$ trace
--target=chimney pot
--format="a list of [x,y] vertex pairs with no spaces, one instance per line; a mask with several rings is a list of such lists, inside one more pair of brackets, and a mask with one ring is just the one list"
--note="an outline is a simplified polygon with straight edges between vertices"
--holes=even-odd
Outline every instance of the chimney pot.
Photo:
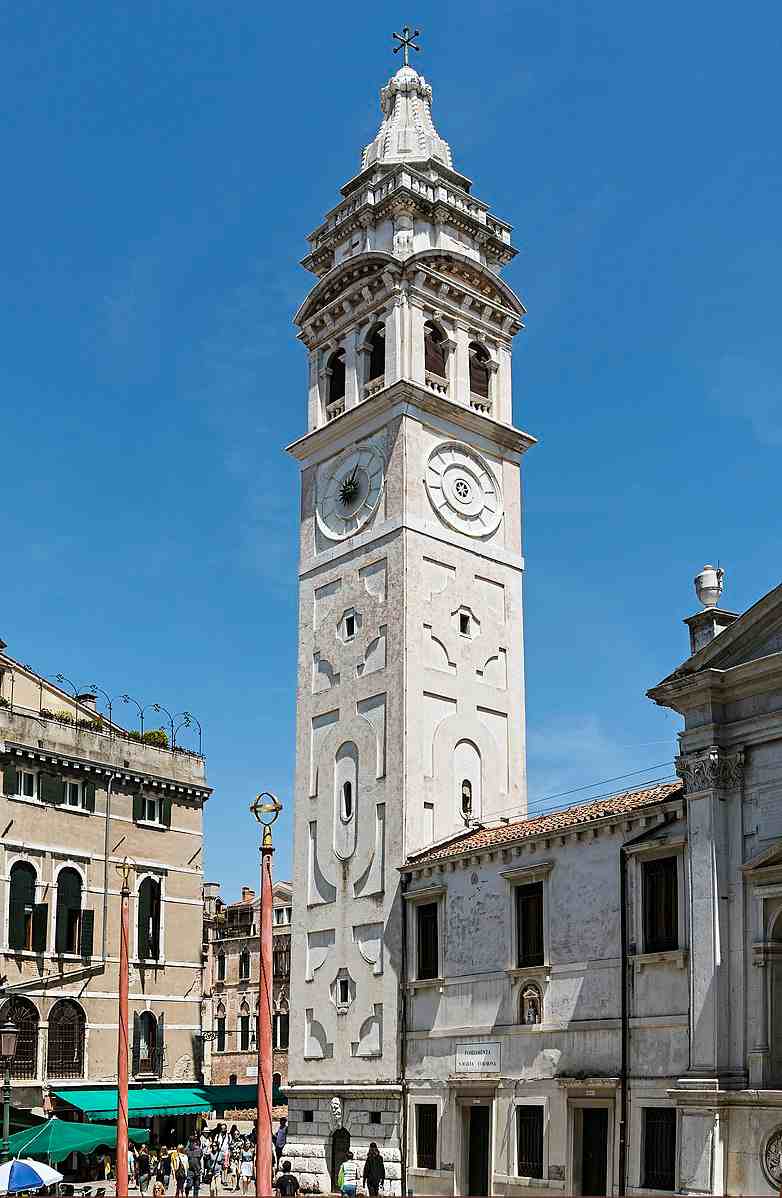
[[249,901],[255,897],[255,890],[247,886],[243,886],[241,890],[241,895],[242,901]]

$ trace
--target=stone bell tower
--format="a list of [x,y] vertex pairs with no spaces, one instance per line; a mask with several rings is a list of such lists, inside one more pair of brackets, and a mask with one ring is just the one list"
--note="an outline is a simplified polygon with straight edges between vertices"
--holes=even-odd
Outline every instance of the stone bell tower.
[[288,1155],[301,1180],[329,1189],[348,1146],[360,1161],[372,1139],[379,1143],[394,1193],[401,1185],[404,988],[416,952],[414,924],[404,913],[398,870],[409,854],[478,822],[523,817],[526,809],[522,638],[520,462],[534,439],[512,426],[511,343],[522,326],[524,307],[499,274],[514,255],[510,227],[476,198],[432,121],[432,86],[406,62],[411,37],[404,31],[405,63],[381,90],[382,124],[337,203],[310,237],[304,264],[318,279],[294,318],[309,356],[308,432],[289,447],[302,472],[294,876]]

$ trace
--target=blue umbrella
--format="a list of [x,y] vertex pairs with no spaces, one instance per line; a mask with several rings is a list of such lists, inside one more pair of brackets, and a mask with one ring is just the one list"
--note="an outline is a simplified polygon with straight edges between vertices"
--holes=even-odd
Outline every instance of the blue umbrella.
[[42,1187],[49,1186],[62,1180],[63,1175],[50,1167],[38,1161],[30,1159],[14,1159],[0,1167],[0,1194],[14,1194],[27,1190],[36,1190]]

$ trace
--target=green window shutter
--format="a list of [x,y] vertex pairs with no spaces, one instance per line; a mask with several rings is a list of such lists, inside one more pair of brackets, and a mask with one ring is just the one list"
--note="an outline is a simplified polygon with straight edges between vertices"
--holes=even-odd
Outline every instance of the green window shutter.
[[17,792],[17,772],[15,763],[12,760],[3,764],[3,786],[5,795],[15,795]]
[[94,946],[94,911],[90,910],[83,910],[81,916],[80,943],[81,958],[88,959],[93,956]]
[[163,1072],[165,1040],[165,1018],[162,1011],[158,1017],[156,1033],[154,1065],[154,1072],[160,1078]]
[[172,800],[170,796],[164,796],[161,803],[161,821],[164,827],[170,828],[171,824],[172,804]]
[[132,1072],[135,1076],[139,1073],[140,1059],[140,1018],[138,1012],[134,1012],[133,1017],[132,1059]]
[[32,947],[34,952],[44,953],[47,947],[48,933],[48,903],[39,903],[34,905],[33,912],[32,943]]
[[95,796],[96,790],[95,783],[91,781],[85,781],[83,785],[84,807],[88,812],[95,812]]
[[150,957],[158,961],[161,957],[160,944],[161,887],[159,882],[153,882],[150,888],[151,892],[151,902]]
[[25,904],[17,899],[11,898],[9,910],[9,949],[23,949],[25,945]]
[[150,955],[150,920],[151,912],[150,879],[144,879],[138,891],[137,908],[138,956],[141,960],[148,959]]
[[55,805],[59,805],[64,802],[65,794],[65,788],[63,779],[57,776],[45,773],[41,773],[39,777],[39,793],[42,801]]
[[143,816],[143,797],[140,792],[133,795],[133,818],[134,822],[138,822],[142,820]]

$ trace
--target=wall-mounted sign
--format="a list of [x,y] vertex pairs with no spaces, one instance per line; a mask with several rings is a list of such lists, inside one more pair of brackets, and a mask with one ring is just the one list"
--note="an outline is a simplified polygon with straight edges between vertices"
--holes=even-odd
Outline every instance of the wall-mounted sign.
[[257,1078],[258,1074],[258,1066],[247,1066],[246,1069],[246,1076],[252,1078]]
[[456,1045],[455,1068],[455,1073],[496,1073],[500,1071],[500,1042],[463,1042]]

